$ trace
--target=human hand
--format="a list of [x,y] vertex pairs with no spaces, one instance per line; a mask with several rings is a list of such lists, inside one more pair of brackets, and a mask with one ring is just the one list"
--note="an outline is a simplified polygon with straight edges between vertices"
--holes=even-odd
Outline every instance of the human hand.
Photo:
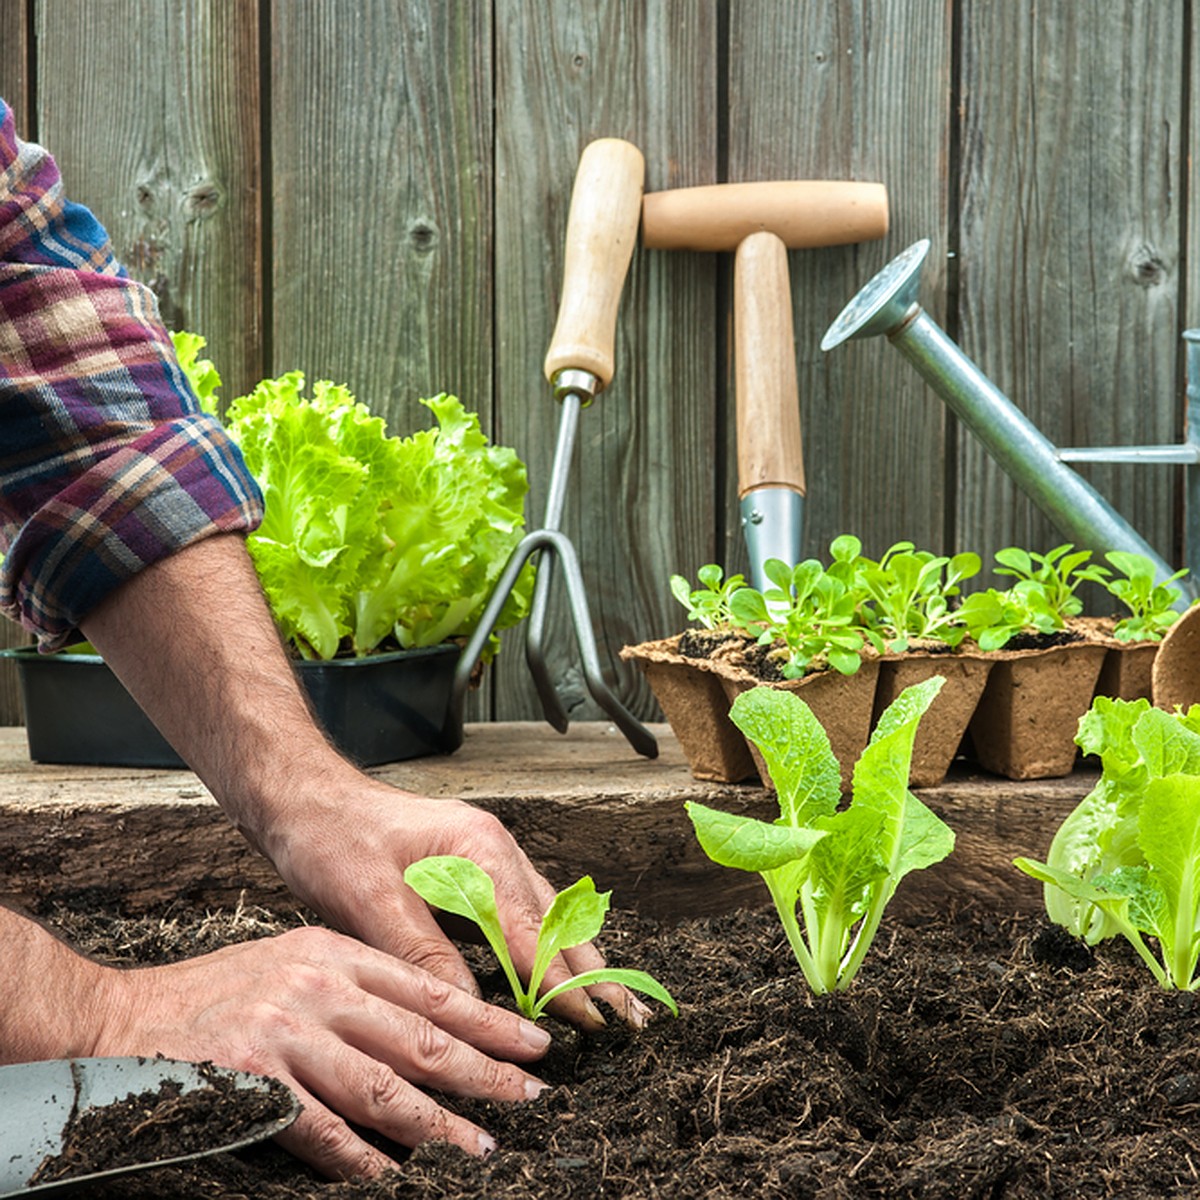
[[490,1005],[408,963],[327,929],[304,928],[167,966],[105,972],[96,991],[99,1034],[91,1052],[98,1055],[151,1054],[216,1064],[280,1079],[300,1097],[304,1111],[277,1141],[327,1177],[374,1175],[397,1164],[354,1132],[350,1123],[377,1131],[404,1147],[432,1139],[448,1141],[475,1155],[487,1153],[496,1145],[487,1132],[436,1103],[421,1089],[428,1086],[450,1094],[513,1102],[533,1098],[545,1085],[509,1060],[530,1061],[545,1051],[550,1040],[545,1031],[511,1012]]
[[[541,921],[556,891],[534,867],[502,824],[494,816],[456,800],[432,800],[358,775],[339,791],[326,784],[310,801],[289,803],[286,822],[267,851],[294,893],[334,925],[461,988],[478,994],[469,968],[424,901],[403,882],[403,871],[411,863],[429,855],[460,855],[471,859],[493,878],[502,926],[519,973],[528,979]],[[549,1005],[554,1015],[585,1028],[599,1028],[605,1021],[592,999],[602,999],[633,1026],[644,1026],[651,1010],[622,985],[606,983],[564,993]],[[545,991],[580,972],[604,967],[604,958],[589,942],[564,952],[545,974]]]

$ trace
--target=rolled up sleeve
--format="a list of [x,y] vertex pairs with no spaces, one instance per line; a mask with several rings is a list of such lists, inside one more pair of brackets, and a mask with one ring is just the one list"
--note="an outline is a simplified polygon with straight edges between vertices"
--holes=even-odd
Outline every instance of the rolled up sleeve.
[[45,649],[67,642],[87,613],[138,571],[195,541],[219,532],[253,530],[262,519],[262,497],[236,446],[216,419],[201,412],[158,315],[156,299],[147,287],[129,279],[113,257],[106,233],[87,210],[63,200],[58,172],[46,151],[16,138],[10,110],[0,100],[0,542],[5,554],[0,573],[0,610],[35,634]]

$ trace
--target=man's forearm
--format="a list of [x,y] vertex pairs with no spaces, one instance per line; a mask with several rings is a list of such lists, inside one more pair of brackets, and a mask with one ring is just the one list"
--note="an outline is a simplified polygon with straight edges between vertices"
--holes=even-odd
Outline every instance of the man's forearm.
[[336,753],[315,723],[278,636],[241,536],[225,535],[205,539],[156,564],[127,582],[83,622],[83,631],[165,735],[206,784],[244,835],[271,857],[274,833],[287,816],[284,810],[301,792],[312,796],[314,782],[326,777],[340,781],[357,772]]
[[0,952],[5,968],[0,974],[0,1062],[20,1062],[51,1058],[89,1055],[93,1050],[94,1038],[104,1010],[106,968],[79,956],[37,923],[0,906]]

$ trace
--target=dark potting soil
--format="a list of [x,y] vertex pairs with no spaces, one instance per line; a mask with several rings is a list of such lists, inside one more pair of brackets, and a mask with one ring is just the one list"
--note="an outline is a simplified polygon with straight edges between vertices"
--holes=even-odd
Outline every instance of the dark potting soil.
[[237,1142],[255,1127],[269,1126],[292,1111],[293,1096],[282,1084],[270,1079],[260,1088],[242,1088],[228,1076],[214,1070],[207,1073],[205,1086],[186,1089],[176,1080],[165,1080],[157,1089],[144,1091],[106,1105],[83,1108],[72,1115],[64,1131],[60,1153],[44,1159],[28,1181],[30,1185],[51,1183],[147,1162],[177,1158]]
[[1006,642],[1001,649],[1009,651],[1045,650],[1076,643],[1085,640],[1082,634],[1069,630],[1061,630],[1048,633],[1019,633]]
[[715,629],[711,630],[702,628],[686,630],[679,636],[676,648],[679,654],[685,658],[698,659],[710,658],[719,652],[728,648],[738,648],[752,645],[753,641],[738,633],[729,630]]
[[[125,1200],[253,1197],[257,1200],[378,1200],[465,1197],[529,1198],[662,1197],[931,1198],[1153,1198],[1200,1196],[1200,1007],[1194,995],[1162,992],[1125,942],[1107,942],[1092,954],[1036,918],[1000,917],[965,910],[906,926],[887,919],[854,985],[834,998],[809,994],[771,908],[664,927],[614,912],[600,942],[612,963],[648,969],[672,990],[682,1007],[677,1021],[664,1014],[639,1034],[615,1025],[592,1037],[552,1024],[556,1044],[538,1069],[554,1086],[536,1101],[513,1107],[445,1099],[495,1133],[500,1148],[483,1162],[443,1145],[420,1146],[388,1178],[323,1184],[270,1144],[124,1178],[90,1195]],[[192,954],[213,935],[195,936],[180,912],[156,925],[107,916],[69,922],[72,936],[93,952],[114,958],[113,947],[150,945],[159,959],[173,956],[163,926],[180,933],[179,952]],[[272,931],[270,914],[254,914],[230,932],[239,939]],[[481,951],[470,950],[486,991],[499,997],[500,980]]]

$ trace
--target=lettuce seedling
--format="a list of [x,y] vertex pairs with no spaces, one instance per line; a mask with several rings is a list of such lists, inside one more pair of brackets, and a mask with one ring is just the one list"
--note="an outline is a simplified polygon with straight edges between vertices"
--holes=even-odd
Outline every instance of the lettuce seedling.
[[803,677],[821,657],[840,674],[851,675],[858,671],[865,644],[875,636],[857,625],[858,594],[835,575],[826,572],[819,561],[810,558],[791,568],[780,559],[767,559],[762,569],[773,586],[761,591],[747,586],[734,592],[729,603],[734,623],[756,637],[760,645],[782,644],[787,654],[781,673],[788,679]]
[[1079,615],[1084,607],[1076,591],[1085,581],[1104,583],[1111,574],[1104,566],[1090,563],[1091,550],[1076,550],[1069,542],[1042,554],[1014,547],[1005,548],[996,552],[997,574],[1011,576],[1020,582],[1037,584],[1049,607],[1064,619]]
[[457,856],[432,856],[416,861],[405,870],[404,881],[433,907],[475,922],[491,946],[511,987],[520,1013],[535,1021],[551,1001],[564,992],[602,982],[614,982],[645,993],[662,1002],[676,1016],[679,1007],[665,987],[644,971],[607,967],[583,972],[538,995],[545,973],[557,953],[592,940],[601,931],[609,906],[611,892],[597,893],[592,879],[587,875],[557,894],[541,922],[528,987],[524,987],[514,965],[500,921],[492,878],[472,860]]
[[970,551],[950,557],[917,550],[912,542],[902,541],[889,548],[877,563],[864,559],[859,572],[862,589],[871,602],[874,622],[885,637],[891,650],[902,652],[908,649],[910,637],[938,641],[956,648],[968,632],[960,614],[950,606],[961,591],[961,582],[978,574],[981,568],[980,556]]
[[840,770],[825,731],[807,704],[792,692],[760,687],[741,694],[731,707],[731,718],[761,752],[777,794],[780,816],[774,823],[728,814],[690,801],[686,806],[702,848],[715,863],[762,875],[801,970],[814,993],[824,994],[850,986],[875,936],[883,913],[902,878],[912,870],[928,867],[946,857],[954,847],[954,832],[908,790],[908,775],[918,723],[945,681],[940,675],[905,689],[881,716],[870,742],[854,768],[851,804],[840,811]]
[[1001,649],[1020,633],[1051,634],[1065,629],[1065,616],[1052,604],[1045,584],[1027,579],[1004,591],[989,589],[966,596],[957,612],[957,617],[964,625],[969,635],[985,653]]
[[1107,579],[1103,586],[1128,609],[1130,615],[1118,621],[1113,630],[1114,637],[1122,641],[1159,641],[1180,615],[1174,607],[1182,596],[1182,591],[1169,585],[1189,573],[1185,569],[1179,570],[1162,582],[1156,582],[1154,563],[1146,556],[1124,551],[1110,551],[1104,556],[1123,577]]
[[[1136,817],[1136,844],[1144,859],[1144,864],[1122,866],[1086,881],[1071,873],[1023,857],[1014,863],[1029,875],[1104,913],[1116,930],[1131,943],[1163,989],[1200,989],[1196,971],[1200,950],[1200,774],[1172,773],[1148,780],[1140,794]],[[1156,959],[1143,934],[1156,938],[1160,957]],[[1192,760],[1186,765],[1200,770],[1200,761]]]
[[673,597],[688,610],[688,619],[710,630],[720,628],[731,624],[730,600],[733,593],[745,586],[745,578],[740,574],[734,574],[724,580],[722,568],[717,564],[707,564],[699,568],[697,573],[700,586],[694,589],[684,576],[677,574],[671,576],[670,585]]

